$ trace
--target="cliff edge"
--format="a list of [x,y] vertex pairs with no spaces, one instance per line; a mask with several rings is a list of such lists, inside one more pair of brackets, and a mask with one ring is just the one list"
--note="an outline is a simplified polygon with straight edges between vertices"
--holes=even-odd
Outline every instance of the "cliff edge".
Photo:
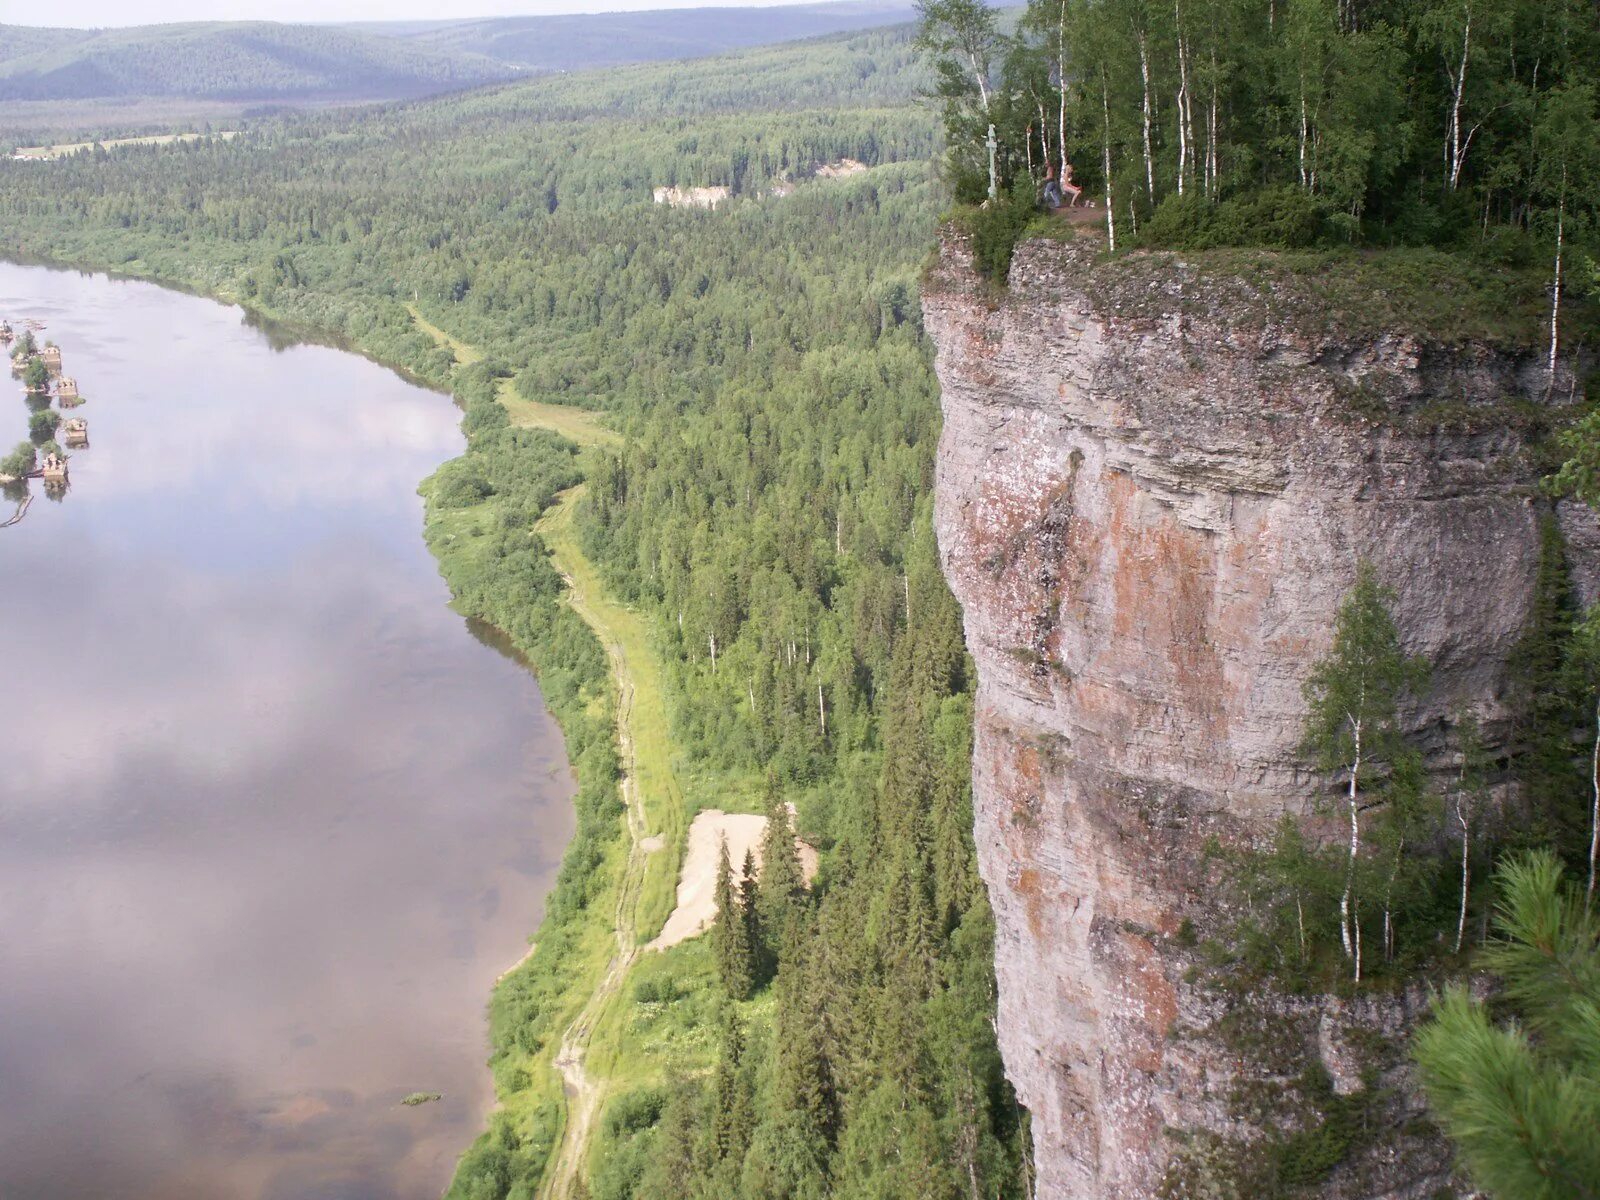
[[[1195,941],[1224,931],[1231,917],[1208,846],[1260,842],[1286,811],[1315,824],[1313,799],[1328,786],[1300,753],[1304,681],[1330,644],[1335,613],[1364,558],[1396,592],[1395,616],[1408,651],[1431,660],[1434,682],[1403,719],[1435,771],[1449,767],[1448,714],[1474,711],[1494,752],[1507,750],[1506,662],[1526,623],[1540,552],[1537,438],[1551,408],[1579,400],[1573,379],[1549,388],[1537,357],[1485,340],[1436,343],[1420,332],[1339,322],[1316,278],[1269,271],[1222,280],[1171,254],[1097,262],[1097,245],[1033,241],[1019,246],[1005,293],[980,281],[962,237],[948,232],[925,284],[924,318],[935,341],[945,423],[938,459],[936,523],[944,562],[979,670],[974,765],[977,846],[996,917],[1001,1046],[1009,1074],[1030,1113],[1041,1199],[1140,1200],[1161,1196],[1432,1197],[1451,1184],[1451,1158],[1414,1089],[1402,1034],[1427,1008],[1422,985],[1320,996],[1227,988],[1202,962]],[[1587,512],[1563,511],[1581,582],[1596,538]]]

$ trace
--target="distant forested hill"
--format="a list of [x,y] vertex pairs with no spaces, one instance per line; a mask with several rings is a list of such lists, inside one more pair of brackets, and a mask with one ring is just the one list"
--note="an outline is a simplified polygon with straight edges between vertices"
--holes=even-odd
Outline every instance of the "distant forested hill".
[[531,70],[562,70],[713,55],[733,49],[906,22],[915,15],[905,0],[851,0],[847,2],[756,8],[700,9],[454,21],[371,23],[329,26],[259,22],[202,22],[95,30],[0,25],[0,102],[52,102],[174,97],[214,101],[271,102],[409,98],[491,82]]
[[0,25],[0,65],[16,59],[80,42],[91,36],[89,31],[74,29]]
[[90,31],[0,26],[0,101],[74,100],[134,96],[177,96],[218,99],[397,98],[470,86],[507,77],[513,69],[483,56],[350,29],[265,22],[205,22]]
[[704,56],[734,49],[911,21],[916,14],[907,0],[854,0],[844,3],[806,4],[756,8],[697,8],[663,11],[501,18],[437,25],[400,34],[401,26],[391,31],[417,44],[484,55],[515,65],[538,69],[563,69]]
[[444,50],[398,38],[321,26],[286,26],[267,21],[210,22],[100,30],[42,30],[0,25],[0,45],[38,48],[0,61],[0,101],[101,98],[105,96],[201,96],[225,99],[311,98],[315,96],[409,96],[488,82],[511,75],[510,68],[481,55]]

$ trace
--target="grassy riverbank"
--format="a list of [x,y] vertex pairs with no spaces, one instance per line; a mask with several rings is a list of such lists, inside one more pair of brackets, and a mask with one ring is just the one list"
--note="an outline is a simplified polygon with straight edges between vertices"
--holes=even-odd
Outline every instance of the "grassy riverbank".
[[[572,517],[586,486],[580,482],[560,492],[538,518],[528,539],[541,544],[565,586],[563,610],[577,614],[606,653],[608,676],[604,702],[591,695],[586,716],[614,720],[621,836],[611,838],[591,865],[589,901],[554,930],[557,914],[569,911],[554,901],[534,952],[497,986],[494,1012],[521,1013],[520,997],[532,989],[548,997],[544,1029],[561,1031],[530,1052],[515,1024],[496,1020],[496,1057],[511,1066],[495,1076],[506,1119],[518,1124],[518,1142],[543,1148],[549,1158],[539,1194],[558,1198],[572,1194],[577,1179],[587,1176],[597,1120],[607,1096],[662,1083],[669,1068],[710,1065],[715,1045],[704,1033],[715,1005],[713,966],[702,945],[647,955],[656,962],[642,962],[640,947],[657,933],[673,908],[687,825],[685,798],[676,778],[660,657],[642,615],[612,598],[582,548]],[[438,480],[447,481],[454,464],[422,488],[429,503],[428,540],[459,597],[472,595],[468,580],[490,571],[499,551],[489,535],[504,516],[493,500],[457,510],[438,503]],[[491,382],[492,395],[515,427],[544,431],[567,440],[580,451],[621,441],[591,413],[565,406],[528,404],[503,379]],[[420,330],[451,351],[461,369],[481,364],[484,355],[407,306]],[[484,1164],[498,1166],[493,1130],[463,1163],[455,1192],[468,1195]],[[635,974],[644,976],[643,1003],[660,1010],[659,996],[670,989],[675,1011],[668,1020],[652,1010],[639,1022],[638,1000],[627,992]],[[559,953],[544,954],[553,937]]]

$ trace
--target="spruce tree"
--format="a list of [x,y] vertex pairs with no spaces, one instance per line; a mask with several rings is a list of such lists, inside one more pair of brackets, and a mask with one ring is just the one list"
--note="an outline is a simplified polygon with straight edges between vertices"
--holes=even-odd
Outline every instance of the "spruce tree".
[[1571,735],[1583,719],[1571,693],[1572,674],[1566,669],[1575,616],[1568,565],[1562,536],[1552,513],[1541,518],[1539,557],[1527,622],[1509,662],[1513,711],[1517,716],[1516,738],[1527,746],[1514,765],[1527,811],[1517,830],[1524,845],[1545,844],[1554,837],[1583,778],[1575,766]]
[[713,1075],[711,1151],[716,1160],[737,1164],[743,1161],[754,1127],[753,1097],[745,1062],[745,1031],[737,1012],[730,1009],[725,1015],[720,1052]]
[[762,842],[762,865],[757,892],[757,919],[772,951],[777,953],[792,912],[804,902],[805,884],[787,804],[773,795],[769,801],[766,826]]
[[767,953],[760,916],[759,893],[759,874],[753,849],[747,849],[743,862],[738,890],[738,901],[745,928],[745,938],[751,953],[752,977],[754,986],[759,987],[771,976],[771,956]]
[[742,1001],[749,998],[754,984],[754,952],[749,940],[749,926],[733,877],[726,839],[722,839],[714,894],[717,911],[713,928],[713,944],[719,979],[729,998]]

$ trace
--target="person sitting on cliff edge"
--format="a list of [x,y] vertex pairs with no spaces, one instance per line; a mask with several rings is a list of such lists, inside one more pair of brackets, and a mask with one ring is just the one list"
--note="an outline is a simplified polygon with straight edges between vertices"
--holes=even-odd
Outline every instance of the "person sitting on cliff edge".
[[1070,201],[1065,201],[1068,207],[1076,207],[1083,189],[1073,182],[1073,168],[1070,162],[1063,163],[1061,178],[1057,181],[1054,164],[1048,164],[1042,192],[1042,202],[1047,208],[1056,209],[1064,204],[1063,193],[1070,194]]

